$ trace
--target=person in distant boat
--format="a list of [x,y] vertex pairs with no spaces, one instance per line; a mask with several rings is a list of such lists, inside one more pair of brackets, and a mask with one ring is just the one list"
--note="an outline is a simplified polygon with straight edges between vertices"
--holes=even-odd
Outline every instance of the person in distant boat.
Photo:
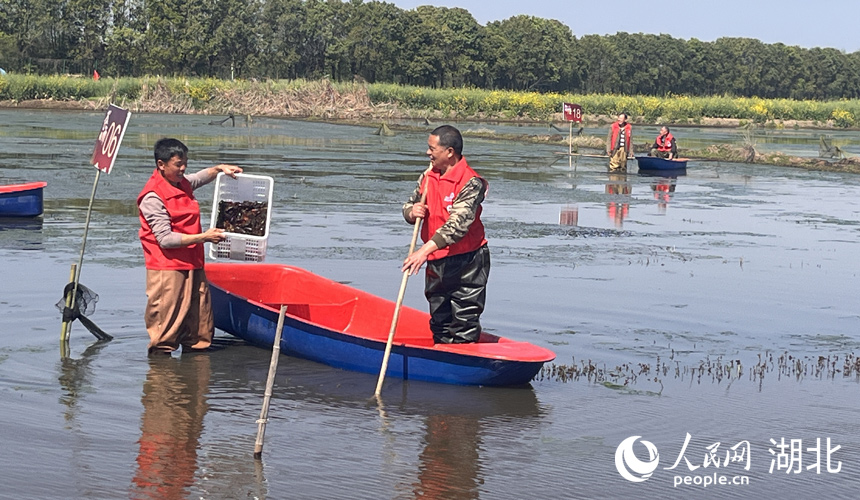
[[194,190],[214,180],[220,171],[233,177],[243,171],[239,166],[220,164],[185,177],[188,148],[178,139],[164,138],[156,142],[154,150],[156,168],[137,198],[140,223],[139,237],[143,248],[146,271],[146,293],[148,298],[145,314],[145,324],[150,337],[149,354],[171,352],[182,346],[184,350],[198,351],[208,349],[214,334],[214,326],[209,289],[204,270],[204,242],[216,243],[225,239],[223,229],[211,228],[204,232],[201,225],[199,204],[193,195]]
[[628,116],[624,111],[617,115],[617,121],[612,124],[606,142],[607,154],[610,158],[609,170],[614,171],[626,171],[627,167],[627,159],[632,156],[632,126],[627,122]]
[[[425,243],[404,261],[402,270],[415,275],[426,261],[425,294],[430,306],[430,326],[435,343],[459,343],[478,342],[481,332],[480,316],[484,309],[490,264],[490,255],[481,218],[482,204],[488,191],[488,183],[468,165],[462,154],[463,140],[460,132],[452,126],[444,125],[433,130],[429,136],[427,153],[431,167],[419,179],[416,187],[402,209],[405,220],[413,225],[418,218],[424,218],[420,235]],[[425,204],[419,201],[426,189]]]
[[677,156],[677,149],[676,142],[668,127],[664,126],[660,128],[660,132],[651,148],[650,156],[663,158],[666,159],[675,159]]

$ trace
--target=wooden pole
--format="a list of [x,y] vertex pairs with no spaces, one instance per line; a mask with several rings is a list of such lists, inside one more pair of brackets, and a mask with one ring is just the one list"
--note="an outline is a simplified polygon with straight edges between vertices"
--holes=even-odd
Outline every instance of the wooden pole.
[[[399,292],[396,300],[395,307],[389,334],[387,340],[380,372],[374,395],[378,399],[380,395],[392,347],[395,332],[409,276],[409,270],[403,272],[403,275]],[[412,237],[408,255],[411,255],[414,251],[420,226],[422,219],[417,217],[414,225]],[[423,192],[419,203],[424,204],[426,198],[428,175],[432,167],[431,165],[424,173],[425,179]]]
[[277,370],[282,332],[287,306],[281,304],[279,315],[273,347],[272,356],[264,395],[264,399],[260,417],[257,421],[258,425],[258,431],[255,444],[254,459],[261,459],[266,424],[268,420],[268,413],[275,375]]
[[[100,176],[101,170],[97,168],[97,174],[96,174],[88,207],[83,237],[79,259],[77,266],[77,270],[73,277],[74,286],[72,291],[71,300],[67,300],[69,309],[74,309],[75,305],[77,292],[86,244],[88,229],[91,217],[92,209],[98,183]],[[69,338],[71,330],[71,322],[64,321],[62,325],[62,333],[63,339],[67,342]]]
[[[64,355],[68,352],[67,343],[68,338],[67,333],[70,329],[71,323],[63,320],[60,339],[61,350]],[[77,264],[71,264],[69,283],[73,282],[77,275]],[[74,295],[72,294],[65,297],[65,305],[68,309],[71,307]]]
[[572,127],[573,121],[569,121],[569,153],[567,154],[571,155],[573,154],[572,145]]

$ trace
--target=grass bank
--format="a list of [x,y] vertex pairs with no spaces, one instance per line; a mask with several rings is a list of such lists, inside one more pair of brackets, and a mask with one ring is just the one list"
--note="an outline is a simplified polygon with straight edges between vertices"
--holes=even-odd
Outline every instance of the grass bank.
[[546,121],[561,121],[562,102],[571,102],[583,106],[586,122],[601,120],[625,110],[636,123],[701,124],[710,119],[738,120],[741,126],[751,123],[775,126],[797,126],[801,123],[824,127],[860,128],[860,100],[820,101],[799,101],[788,99],[739,98],[728,96],[695,97],[687,96],[667,96],[663,97],[596,94],[587,95],[483,90],[462,88],[436,89],[390,84],[333,83],[327,80],[229,81],[215,79],[150,77],[94,80],[86,77],[6,74],[0,77],[0,101],[21,102],[35,100],[103,103],[109,101],[143,112],[167,112],[258,115],[325,118],[340,117],[425,117],[429,118]]
[[826,102],[783,99],[738,98],[727,96],[695,97],[685,96],[668,96],[664,97],[593,94],[586,95],[482,90],[474,89],[432,89],[386,84],[368,85],[371,101],[391,103],[406,109],[419,110],[429,113],[468,118],[528,119],[542,121],[561,120],[560,111],[564,102],[579,104],[583,109],[586,123],[603,120],[622,111],[627,112],[635,123],[659,124],[704,124],[709,119],[734,119],[741,126],[752,123],[777,127],[810,125],[847,128],[860,126],[860,100],[830,101]]
[[[824,102],[730,97],[588,95],[460,89],[433,89],[390,84],[338,83],[326,80],[228,81],[215,79],[150,77],[94,80],[88,77],[5,74],[0,77],[0,107],[42,107],[76,109],[105,109],[110,102],[137,112],[267,116],[342,121],[374,125],[400,119],[513,121],[549,123],[563,121],[560,111],[564,102],[576,103],[583,107],[585,125],[604,125],[619,111],[626,111],[637,124],[688,124],[741,126],[854,128],[860,126],[860,99]],[[733,161],[748,161],[798,167],[854,171],[857,166],[855,161],[832,162],[793,158],[782,155],[759,155],[737,148],[716,146],[699,151],[684,151],[685,156]],[[487,132],[486,138],[567,145],[567,138],[562,134],[503,136]],[[600,150],[604,148],[602,137],[576,137],[573,146]]]

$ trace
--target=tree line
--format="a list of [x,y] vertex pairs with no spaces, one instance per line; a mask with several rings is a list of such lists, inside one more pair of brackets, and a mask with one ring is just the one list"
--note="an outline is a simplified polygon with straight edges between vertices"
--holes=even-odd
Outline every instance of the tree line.
[[520,15],[482,25],[465,9],[424,6],[406,11],[386,2],[349,0],[5,0],[0,3],[0,66],[8,71],[47,74],[97,72],[114,77],[160,75],[255,79],[331,78],[336,81],[359,80],[437,88],[466,87],[503,90],[640,95],[725,95],[748,97],[825,100],[860,98],[860,52],[847,54],[833,48],[804,48],[743,38],[720,38],[713,42],[677,39],[667,35],[617,33],[576,37],[569,27],[556,20]]

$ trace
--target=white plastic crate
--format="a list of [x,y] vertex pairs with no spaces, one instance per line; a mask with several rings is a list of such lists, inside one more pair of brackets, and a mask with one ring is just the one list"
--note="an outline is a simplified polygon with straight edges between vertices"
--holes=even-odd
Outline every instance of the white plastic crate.
[[218,243],[210,243],[210,257],[214,259],[221,258],[253,262],[259,262],[264,260],[271,219],[272,209],[273,177],[237,173],[236,179],[219,172],[216,181],[210,228],[217,226],[219,201],[237,202],[250,201],[267,203],[267,210],[265,227],[263,236],[257,236],[225,232],[226,239]]

